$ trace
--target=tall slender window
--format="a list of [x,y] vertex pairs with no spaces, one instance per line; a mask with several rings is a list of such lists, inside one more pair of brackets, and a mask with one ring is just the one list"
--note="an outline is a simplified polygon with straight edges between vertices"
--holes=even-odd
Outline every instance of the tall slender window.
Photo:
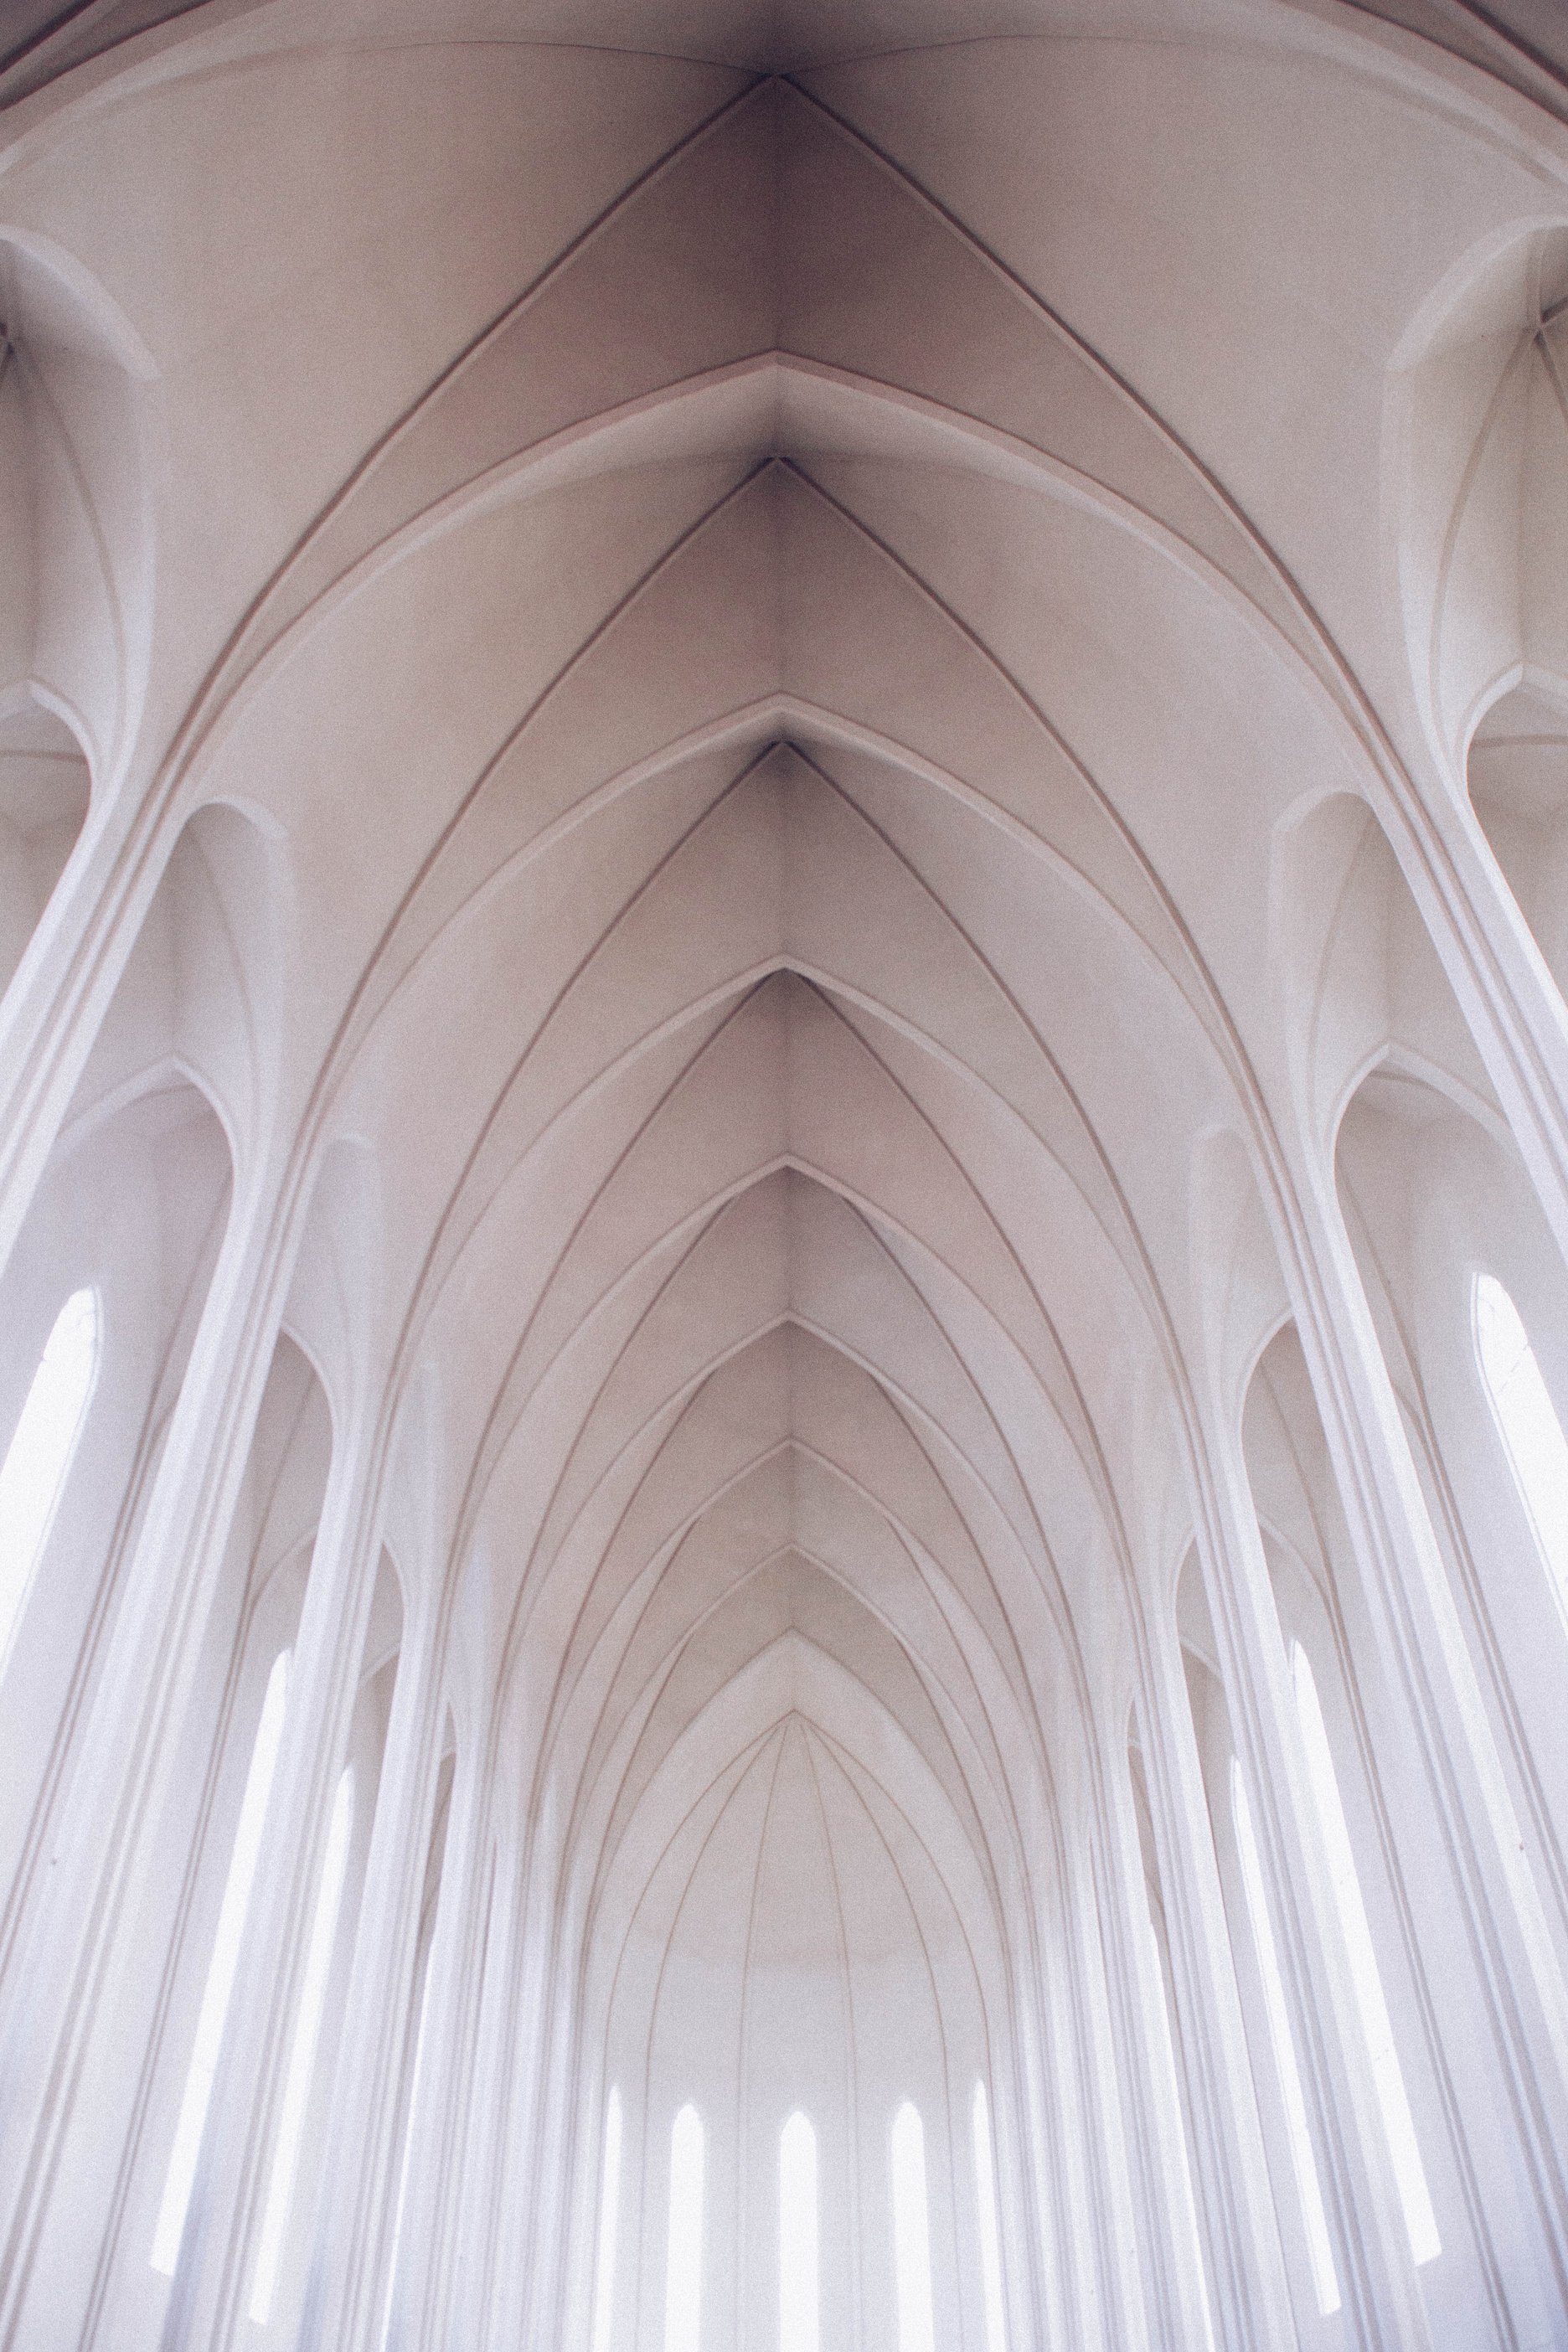
[[702,2123],[694,2106],[687,2105],[678,2112],[672,2129],[667,2260],[665,2352],[700,2352],[703,2249],[704,2137]]
[[1287,2134],[1314,2284],[1321,2312],[1326,2315],[1341,2308],[1341,2298],[1315,2157],[1308,2126],[1306,2107],[1247,1789],[1237,1759],[1231,1759],[1231,1792],[1239,1863],[1284,2111]]
[[253,1748],[198,2021],[153,2240],[152,2264],[163,2274],[172,2276],[176,2266],[246,1921],[286,1712],[289,1660],[285,1651],[272,1665]]
[[1472,1298],[1478,1357],[1505,1452],[1551,1583],[1561,1621],[1568,1633],[1568,1444],[1521,1318],[1510,1294],[1492,1275],[1478,1276]]
[[251,2318],[264,2326],[270,2319],[296,2178],[331,1961],[353,1818],[353,1778],[352,1766],[342,1773],[335,1793],[305,1966],[253,2284]]
[[781,2133],[779,2250],[780,2272],[780,2352],[819,2352],[819,2273],[817,2151],[816,2131],[807,2117],[798,2111],[789,2117]]
[[987,2096],[984,2082],[976,2080],[973,2102],[973,2127],[987,2352],[1006,2352],[998,2211],[994,2152]]
[[96,1375],[99,1352],[99,1313],[95,1292],[84,1287],[69,1297],[56,1318],[0,1471],[0,1675],[4,1673],[79,1440]]
[[596,2259],[596,2271],[592,2352],[610,2352],[615,2308],[616,2272],[618,2250],[618,2211],[622,2160],[622,2111],[619,2089],[612,2086],[606,2102]]
[[891,2131],[890,2156],[899,2352],[935,2352],[928,2196],[921,2118],[913,2103],[905,2101],[895,2116]]
[[1442,2249],[1378,1968],[1315,1681],[1304,1649],[1299,1641],[1292,1647],[1293,1681],[1309,1772],[1327,1853],[1339,1917],[1379,2104],[1415,2261],[1419,2264],[1434,2259]]

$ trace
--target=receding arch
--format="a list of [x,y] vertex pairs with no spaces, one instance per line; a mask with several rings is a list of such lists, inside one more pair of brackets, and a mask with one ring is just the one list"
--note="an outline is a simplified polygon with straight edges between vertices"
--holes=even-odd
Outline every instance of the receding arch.
[[89,765],[100,779],[114,772],[139,716],[151,630],[151,538],[144,467],[146,358],[117,308],[75,257],[53,239],[9,228],[0,239],[0,314],[5,320],[4,367],[0,369],[0,532],[5,551],[4,598],[0,598],[0,690],[29,681],[80,716]]
[[1457,784],[1476,717],[1502,684],[1527,664],[1568,677],[1562,592],[1552,582],[1553,552],[1568,496],[1568,433],[1557,388],[1563,296],[1568,289],[1568,226],[1542,222],[1521,226],[1468,266],[1439,319],[1422,322],[1420,349],[1405,352],[1398,387],[1404,506],[1401,562],[1413,670],[1426,717]]
[[1489,704],[1470,738],[1465,762],[1469,803],[1559,992],[1568,990],[1568,678],[1538,681],[1532,675]]
[[86,820],[91,787],[89,766],[74,732],[47,703],[27,692],[16,695],[0,716],[0,990],[8,982],[34,934]]

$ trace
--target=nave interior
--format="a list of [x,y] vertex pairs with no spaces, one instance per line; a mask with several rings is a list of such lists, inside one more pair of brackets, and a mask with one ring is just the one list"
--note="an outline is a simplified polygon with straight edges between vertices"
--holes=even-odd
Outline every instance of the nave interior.
[[1552,0],[9,0],[0,53],[0,2352],[1544,2352],[1568,2344],[1568,25]]

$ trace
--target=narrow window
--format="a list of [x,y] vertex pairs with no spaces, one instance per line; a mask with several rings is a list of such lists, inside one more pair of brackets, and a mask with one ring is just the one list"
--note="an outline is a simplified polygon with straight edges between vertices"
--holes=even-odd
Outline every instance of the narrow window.
[[1247,1790],[1237,1759],[1231,1759],[1231,1792],[1239,1863],[1284,2111],[1289,2144],[1320,2312],[1326,2315],[1341,2308],[1341,2299],[1314,2152],[1308,2127],[1306,2107]]
[[332,1956],[353,1817],[353,1777],[352,1766],[342,1773],[335,1793],[306,1960],[259,2244],[250,2307],[252,2319],[264,2326],[269,2323],[294,2189]]
[[928,2196],[921,2118],[913,2103],[905,2101],[895,2116],[891,2135],[891,2175],[899,2352],[935,2352]]
[[58,1313],[36,1370],[0,1474],[0,1675],[4,1673],[82,1428],[96,1374],[99,1352],[99,1314],[95,1292],[86,1287],[71,1295]]
[[618,2229],[618,2212],[622,2157],[622,2111],[618,2087],[610,2088],[605,2115],[597,2248],[593,2352],[609,2352],[614,2319]]
[[819,2278],[817,2154],[816,2132],[806,2116],[797,2111],[784,2125],[780,2146],[780,2352],[819,2352]]
[[993,2145],[987,2096],[984,2082],[976,2080],[973,2102],[973,2126],[987,2352],[1006,2352],[998,2214]]
[[1310,1778],[1325,1844],[1340,1921],[1371,2065],[1414,2258],[1417,2265],[1434,2259],[1442,2249],[1397,2053],[1314,1678],[1304,1649],[1299,1641],[1292,1647],[1293,1681]]
[[153,2242],[153,2265],[172,2277],[176,2264],[239,1954],[286,1712],[289,1654],[285,1651],[272,1665],[253,1748],[202,2002]]
[[1477,1353],[1502,1444],[1542,1559],[1547,1569],[1561,1621],[1568,1633],[1568,1444],[1524,1327],[1510,1295],[1494,1276],[1480,1274],[1474,1285],[1473,1306]]
[[704,2136],[700,2118],[694,2107],[688,2104],[677,2114],[672,2129],[668,2235],[665,2352],[700,2352],[702,2272]]

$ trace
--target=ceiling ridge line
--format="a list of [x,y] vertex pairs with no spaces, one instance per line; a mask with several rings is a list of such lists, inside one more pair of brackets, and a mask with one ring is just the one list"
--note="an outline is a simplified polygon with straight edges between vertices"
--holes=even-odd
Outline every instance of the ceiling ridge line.
[[[649,1585],[629,1632],[616,1654],[623,1659],[637,1637],[654,1603],[658,1584],[673,1570],[679,1555],[699,1528],[772,1464],[796,1454],[815,1462],[824,1475],[846,1487],[875,1518],[885,1524],[935,1601],[939,1590],[960,1591],[955,1571],[918,1538],[903,1513],[886,1496],[877,1493],[850,1467],[828,1455],[797,1433],[788,1433],[752,1454],[698,1499],[630,1579],[611,1614],[612,1619],[658,1562],[658,1575]],[[1025,1711],[977,1612],[965,1601],[963,1608],[982,1645],[992,1650],[1011,1705],[1023,1717]],[[984,1547],[969,1532],[963,1512],[923,1448],[918,1448],[921,1460],[949,1501],[982,1569],[985,1559]],[[568,1693],[552,1703],[552,1722],[559,1722],[588,1670],[593,1652],[584,1652],[578,1661]],[[535,1748],[535,1794],[555,1732],[542,1725]],[[973,1679],[974,1671],[967,1643],[955,1631],[937,1601],[948,1635]],[[575,1641],[563,1647],[554,1689],[560,1693],[572,1663]],[[920,1568],[917,1553],[933,1560],[937,1572],[935,1581]],[[700,1622],[722,1603],[721,1595],[700,1613]],[[997,1736],[987,1708],[981,1702],[994,1741]],[[889,1623],[888,1633],[907,1648],[902,1635]],[[595,1734],[607,1701],[606,1696],[595,1717]],[[607,1621],[593,1649],[606,1638],[611,1620]],[[606,1692],[614,1680],[613,1671],[606,1682]]]
[[[969,1643],[954,1629],[939,1596],[945,1591],[957,1597],[982,1648],[991,1652],[1006,1697],[1023,1723],[1033,1720],[1042,1769],[1049,1770],[1043,1738],[1043,1723],[1034,1701],[1033,1682],[1026,1669],[1022,1675],[1022,1691],[1029,1696],[1027,1708],[979,1613],[963,1595],[955,1570],[917,1536],[904,1513],[889,1497],[873,1490],[853,1468],[826,1454],[797,1433],[788,1433],[749,1456],[717,1486],[702,1496],[627,1583],[622,1600],[627,1599],[659,1559],[658,1578],[651,1584],[620,1654],[624,1657],[653,1606],[658,1582],[671,1572],[681,1550],[703,1520],[745,1486],[772,1461],[795,1454],[814,1461],[828,1477],[843,1485],[878,1519],[886,1524],[935,1602],[948,1633],[975,1686],[975,1696],[993,1743],[1000,1749],[998,1731],[975,1676]],[[1005,1621],[1011,1622],[989,1568],[987,1548],[971,1529],[967,1515],[945,1477],[906,1424],[906,1432],[960,1527]],[[535,1751],[536,1790],[552,1736],[542,1729]],[[571,1652],[563,1651],[555,1687],[560,1690],[570,1663]],[[584,1653],[572,1684],[575,1690],[588,1670],[589,1655]],[[931,1559],[937,1572],[933,1580],[920,1567],[918,1556]],[[888,1633],[906,1648],[902,1635],[889,1623]],[[721,1596],[701,1612],[704,1618],[721,1604]],[[570,1697],[552,1708],[552,1717],[560,1717]],[[1057,1630],[1066,1653],[1068,1640],[1060,1625]],[[932,1670],[939,1687],[945,1686]],[[613,1672],[605,1689],[614,1684]]]

